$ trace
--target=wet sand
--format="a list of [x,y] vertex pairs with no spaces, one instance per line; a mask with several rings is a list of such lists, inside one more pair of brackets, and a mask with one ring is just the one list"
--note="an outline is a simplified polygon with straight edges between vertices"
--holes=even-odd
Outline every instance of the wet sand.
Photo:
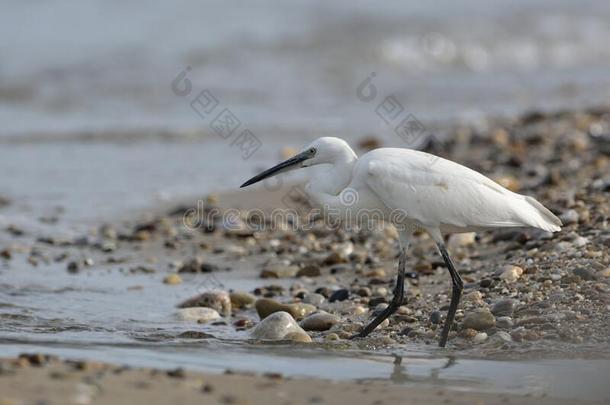
[[[280,374],[271,373],[262,375],[243,373],[207,374],[189,372],[182,369],[167,370],[135,369],[91,362],[48,360],[41,355],[25,355],[19,359],[0,359],[0,405],[38,404],[121,404],[146,403],[150,405],[176,403],[263,404],[275,403],[288,404],[407,404],[430,403],[461,404],[572,404],[574,401],[540,396],[486,393],[482,392],[462,392],[435,387],[407,387],[382,381],[336,382],[322,380],[285,378]],[[603,403],[594,401],[583,401],[579,403]]]

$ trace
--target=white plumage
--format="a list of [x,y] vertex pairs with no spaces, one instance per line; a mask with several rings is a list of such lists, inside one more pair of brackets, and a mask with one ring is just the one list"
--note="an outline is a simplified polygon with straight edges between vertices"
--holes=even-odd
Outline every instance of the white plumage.
[[437,227],[444,231],[455,232],[486,228],[530,226],[550,231],[559,231],[560,220],[533,198],[512,192],[479,173],[466,167],[445,159],[422,152],[406,149],[384,148],[369,152],[360,158],[355,168],[355,178],[364,175],[364,182],[379,198],[387,207],[404,209],[409,217],[427,227],[433,228]]
[[445,345],[462,289],[462,282],[444,246],[442,234],[448,233],[507,227],[532,227],[553,232],[560,230],[561,221],[533,197],[521,195],[508,190],[478,172],[456,163],[424,152],[399,148],[381,148],[368,152],[359,158],[344,140],[332,137],[322,137],[310,144],[306,150],[292,158],[254,177],[241,186],[246,186],[278,173],[302,167],[316,166],[315,170],[310,170],[306,190],[313,199],[321,205],[342,215],[350,214],[350,219],[358,221],[358,213],[375,211],[399,230],[401,249],[398,280],[394,299],[388,308],[361,332],[359,336],[365,336],[402,304],[404,281],[405,253],[414,229],[425,229],[435,241],[452,277],[453,287],[452,299],[439,345]]

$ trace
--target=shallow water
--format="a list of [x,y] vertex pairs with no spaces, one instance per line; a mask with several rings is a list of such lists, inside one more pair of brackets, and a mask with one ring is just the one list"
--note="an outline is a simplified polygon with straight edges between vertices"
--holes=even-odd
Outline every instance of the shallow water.
[[608,47],[610,7],[605,1],[497,1],[435,2],[397,1],[378,3],[344,1],[297,1],[288,6],[277,0],[258,1],[255,7],[246,2],[225,2],[182,0],[178,2],[149,1],[144,8],[138,3],[87,2],[76,6],[71,1],[57,1],[51,5],[11,1],[0,16],[0,54],[0,135],[39,133],[54,135],[69,132],[123,130],[200,130],[208,126],[188,107],[188,101],[172,93],[170,83],[187,65],[192,67],[189,77],[195,92],[207,88],[247,126],[262,138],[280,130],[286,135],[299,138],[305,130],[347,133],[381,132],[391,138],[392,131],[373,113],[380,99],[367,105],[356,98],[356,88],[372,71],[377,73],[376,82],[380,98],[394,93],[410,112],[424,121],[467,118],[490,114],[512,114],[528,108],[561,108],[606,102],[610,81],[606,73],[610,63],[610,51]]
[[[605,386],[610,367],[610,362],[604,359],[577,358],[563,359],[534,358],[526,360],[499,360],[464,356],[457,352],[424,345],[409,345],[394,349],[364,350],[319,344],[306,345],[264,344],[251,342],[245,332],[235,332],[231,326],[203,325],[175,320],[173,314],[176,303],[207,288],[220,279],[226,288],[251,289],[261,282],[255,276],[242,272],[221,273],[213,280],[205,275],[185,276],[184,284],[168,287],[160,282],[162,274],[128,274],[117,269],[104,271],[92,270],[74,275],[67,274],[61,264],[15,270],[20,264],[13,265],[0,271],[1,286],[0,291],[0,356],[13,356],[23,352],[41,351],[69,358],[90,359],[134,366],[162,368],[182,367],[193,370],[223,372],[227,369],[257,372],[278,372],[286,376],[360,380],[389,380],[398,384],[439,387],[450,389],[541,395],[565,398],[603,400],[610,396],[610,392]],[[185,331],[204,331],[214,336],[206,339],[183,339],[176,336]]]

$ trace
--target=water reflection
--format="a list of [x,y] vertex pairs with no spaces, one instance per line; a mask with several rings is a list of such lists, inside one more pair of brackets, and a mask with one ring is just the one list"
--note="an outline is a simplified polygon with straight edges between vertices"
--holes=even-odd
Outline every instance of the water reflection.
[[430,369],[430,375],[424,378],[420,377],[409,376],[406,365],[403,365],[403,357],[399,355],[394,354],[393,368],[390,377],[391,382],[401,383],[417,381],[424,382],[422,381],[439,383],[442,380],[439,378],[440,370],[449,368],[456,364],[456,358],[453,356],[449,356],[441,367],[434,367]]

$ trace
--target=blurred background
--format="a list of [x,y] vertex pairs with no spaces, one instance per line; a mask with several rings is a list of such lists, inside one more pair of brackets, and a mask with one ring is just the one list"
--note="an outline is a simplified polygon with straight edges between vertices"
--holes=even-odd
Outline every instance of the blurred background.
[[[14,222],[28,222],[34,217],[60,217],[67,227],[76,227],[116,214],[153,205],[160,201],[233,189],[256,170],[278,161],[282,146],[301,147],[320,135],[335,135],[353,142],[375,135],[385,145],[408,146],[381,114],[378,106],[391,95],[394,112],[415,117],[422,127],[442,138],[447,124],[466,123],[485,127],[485,117],[512,116],[528,111],[584,107],[607,103],[610,92],[610,3],[606,1],[446,1],[424,2],[409,1],[373,2],[343,1],[240,1],[232,2],[172,1],[101,1],[6,1],[0,16],[0,195],[15,202],[8,212]],[[221,119],[228,127],[215,126],[214,119],[223,112]],[[246,138],[255,140],[254,148],[244,149]]]

